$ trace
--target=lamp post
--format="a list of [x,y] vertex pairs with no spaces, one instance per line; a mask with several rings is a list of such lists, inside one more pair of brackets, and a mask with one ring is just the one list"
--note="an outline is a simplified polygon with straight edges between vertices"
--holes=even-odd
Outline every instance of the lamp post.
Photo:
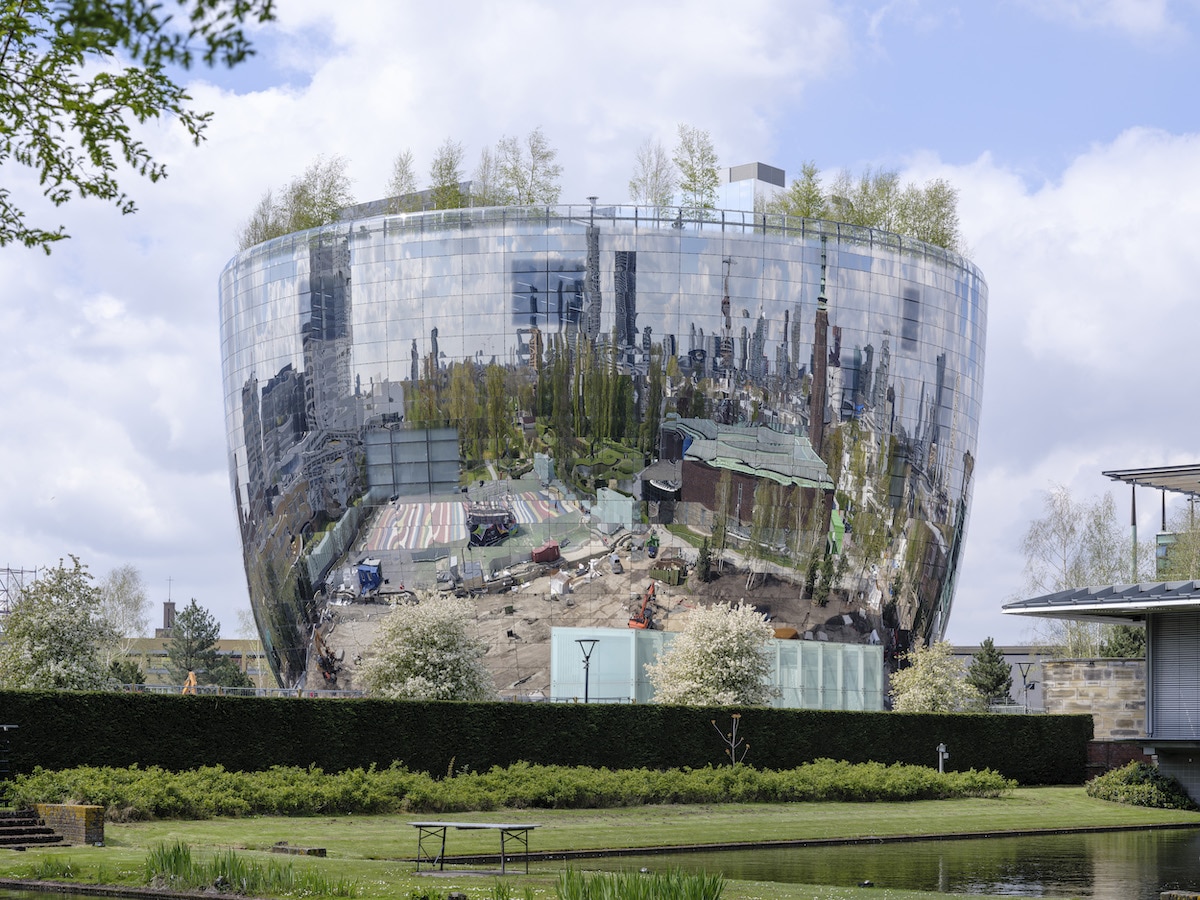
[[595,639],[576,639],[576,643],[579,644],[583,657],[584,673],[585,679],[584,702],[588,704],[589,698],[590,662],[590,656],[599,640]]
[[1021,662],[1017,664],[1021,673],[1025,712],[1028,713],[1029,709],[1028,702],[1028,691],[1032,685],[1029,681],[1028,676],[1034,665],[1034,662]]

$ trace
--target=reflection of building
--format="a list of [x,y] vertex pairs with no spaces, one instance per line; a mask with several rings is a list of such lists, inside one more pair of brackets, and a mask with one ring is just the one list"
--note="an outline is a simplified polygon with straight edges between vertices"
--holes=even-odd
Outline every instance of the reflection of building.
[[[576,701],[584,696],[585,686],[591,703],[652,703],[655,692],[644,667],[655,662],[676,636],[673,632],[637,629],[554,627],[551,636],[551,700],[562,702]],[[778,694],[768,705],[779,708],[830,709],[867,711],[884,709],[884,678],[883,653],[879,646],[812,641],[775,639],[768,644],[768,682]],[[579,641],[595,640],[594,652],[589,662],[586,686]]]
[[[890,653],[913,633],[938,638],[945,630],[969,504],[981,396],[987,289],[978,269],[960,256],[906,238],[830,223],[715,210],[696,223],[641,207],[482,209],[356,218],[252,247],[231,260],[221,278],[223,368],[231,468],[253,610],[275,669],[288,684],[304,667],[304,637],[317,612],[314,593],[341,552],[351,545],[368,507],[397,494],[433,496],[455,489],[454,470],[477,470],[498,454],[545,452],[553,476],[589,493],[605,486],[594,468],[605,442],[641,459],[659,449],[658,423],[673,413],[659,452],[684,461],[682,485],[643,513],[703,530],[720,524],[727,547],[765,556],[796,575],[797,591],[865,613]],[[537,417],[526,444],[515,440],[518,409]],[[636,471],[602,479],[632,493]]]

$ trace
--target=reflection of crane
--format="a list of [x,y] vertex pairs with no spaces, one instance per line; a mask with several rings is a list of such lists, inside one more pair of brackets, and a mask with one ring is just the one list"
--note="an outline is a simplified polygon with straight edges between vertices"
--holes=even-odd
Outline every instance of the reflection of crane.
[[656,595],[656,584],[652,581],[644,592],[640,609],[631,616],[628,622],[628,627],[638,629],[651,629],[655,627],[653,616],[652,604]]

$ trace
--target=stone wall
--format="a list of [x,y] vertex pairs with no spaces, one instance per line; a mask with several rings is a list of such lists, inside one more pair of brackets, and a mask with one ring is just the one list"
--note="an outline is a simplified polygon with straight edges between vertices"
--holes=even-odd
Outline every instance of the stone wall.
[[35,808],[38,815],[46,825],[62,836],[66,843],[95,845],[104,843],[104,806],[61,804],[36,804]]
[[1042,667],[1045,712],[1052,714],[1087,713],[1093,716],[1095,740],[1137,740],[1146,738],[1146,665],[1144,659],[1097,659],[1093,660],[1043,660]]

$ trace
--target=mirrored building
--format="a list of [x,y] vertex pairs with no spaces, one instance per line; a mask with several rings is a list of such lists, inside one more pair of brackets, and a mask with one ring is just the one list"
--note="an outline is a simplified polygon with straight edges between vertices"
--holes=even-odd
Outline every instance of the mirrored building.
[[859,638],[900,650],[912,636],[940,639],[947,623],[968,516],[982,392],[987,288],[979,269],[959,255],[890,233],[821,221],[712,210],[703,220],[637,207],[475,208],[362,217],[272,240],[237,254],[220,275],[221,344],[230,468],[252,608],[274,669],[286,685],[304,671],[307,637],[332,571],[385,510],[397,521],[407,500],[430,504],[422,540],[401,548],[406,565],[445,555],[499,535],[508,521],[454,510],[499,479],[524,477],[544,489],[533,533],[540,542],[581,527],[579,515],[553,517],[572,500],[608,504],[629,497],[633,522],[679,526],[792,579],[800,596],[852,606],[867,618]]

